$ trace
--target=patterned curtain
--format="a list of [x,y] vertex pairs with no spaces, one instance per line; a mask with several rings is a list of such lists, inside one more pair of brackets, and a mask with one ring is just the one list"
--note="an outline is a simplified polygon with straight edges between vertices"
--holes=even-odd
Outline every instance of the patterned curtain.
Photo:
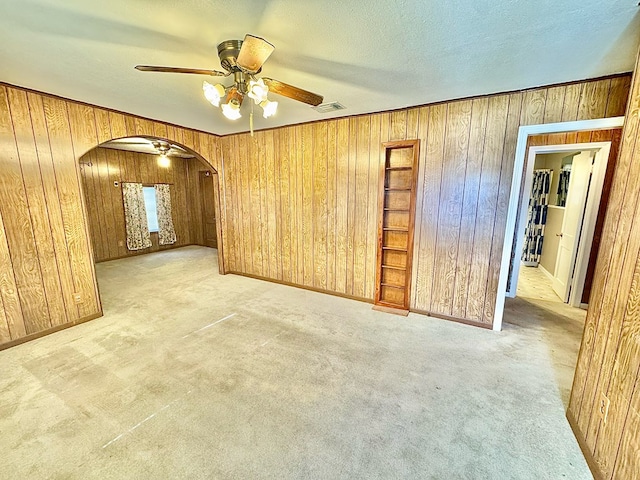
[[551,170],[547,169],[534,171],[531,193],[529,203],[524,246],[522,254],[522,260],[526,266],[537,266],[539,262],[543,245],[544,232],[546,221],[548,205],[548,201],[551,179]]
[[122,189],[124,205],[126,233],[127,247],[130,250],[138,250],[148,248],[152,245],[148,228],[143,191],[143,187],[141,183],[122,183]]
[[156,198],[158,226],[159,245],[168,245],[176,242],[176,234],[173,226],[171,209],[170,188],[168,184],[154,184]]

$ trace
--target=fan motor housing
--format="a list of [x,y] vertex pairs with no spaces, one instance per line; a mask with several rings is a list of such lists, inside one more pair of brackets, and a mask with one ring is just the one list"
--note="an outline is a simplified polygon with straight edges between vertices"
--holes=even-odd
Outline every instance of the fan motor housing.
[[243,42],[240,40],[227,40],[220,43],[217,47],[219,57],[221,65],[224,69],[230,72],[240,71],[236,61],[240,51]]

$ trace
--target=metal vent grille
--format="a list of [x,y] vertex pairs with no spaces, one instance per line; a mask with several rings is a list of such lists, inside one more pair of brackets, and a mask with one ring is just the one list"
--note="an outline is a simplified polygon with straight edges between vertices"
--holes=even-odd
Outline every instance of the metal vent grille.
[[328,113],[347,108],[345,106],[338,102],[331,102],[329,103],[323,103],[317,106],[313,107],[313,109],[320,113]]

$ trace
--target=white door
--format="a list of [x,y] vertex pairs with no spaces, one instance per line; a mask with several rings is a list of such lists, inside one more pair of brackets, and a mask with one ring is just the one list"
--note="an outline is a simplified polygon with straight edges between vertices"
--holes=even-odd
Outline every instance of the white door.
[[571,283],[573,276],[581,229],[582,227],[594,156],[594,152],[586,151],[574,156],[572,165],[561,233],[552,285],[555,292],[564,302],[568,302]]

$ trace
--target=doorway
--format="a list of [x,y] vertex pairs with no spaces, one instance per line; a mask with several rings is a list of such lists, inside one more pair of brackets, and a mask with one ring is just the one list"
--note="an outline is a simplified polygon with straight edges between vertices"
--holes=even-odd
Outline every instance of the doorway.
[[[501,331],[506,297],[514,295],[515,286],[517,282],[511,282],[514,270],[519,269],[519,262],[514,262],[516,248],[514,248],[520,236],[516,234],[521,206],[521,198],[524,191],[530,192],[533,164],[528,162],[529,141],[535,137],[543,138],[543,144],[570,143],[570,138],[574,143],[596,141],[603,141],[599,136],[599,132],[615,130],[619,131],[624,123],[624,117],[615,117],[592,120],[583,120],[567,122],[520,126],[518,134],[514,163],[503,243],[501,265],[496,296],[496,307],[494,313],[493,330]],[[604,219],[604,211],[598,218],[597,223],[600,227]],[[595,258],[589,258],[588,269],[595,265]],[[554,140],[559,137],[563,138],[562,143]]]
[[199,171],[201,205],[202,211],[203,245],[208,247],[217,248],[218,244],[217,239],[216,211],[215,206],[215,192],[214,177],[212,173],[208,171]]
[[[509,296],[513,297],[522,292],[536,291],[537,295],[544,293],[574,307],[586,307],[586,302],[582,302],[584,288],[599,212],[605,210],[607,197],[601,205],[602,195],[610,154],[611,142],[533,147],[529,148],[529,160],[533,165],[530,189],[523,191],[521,219],[516,234],[523,236],[516,241]],[[521,255],[518,263],[518,251]]]

